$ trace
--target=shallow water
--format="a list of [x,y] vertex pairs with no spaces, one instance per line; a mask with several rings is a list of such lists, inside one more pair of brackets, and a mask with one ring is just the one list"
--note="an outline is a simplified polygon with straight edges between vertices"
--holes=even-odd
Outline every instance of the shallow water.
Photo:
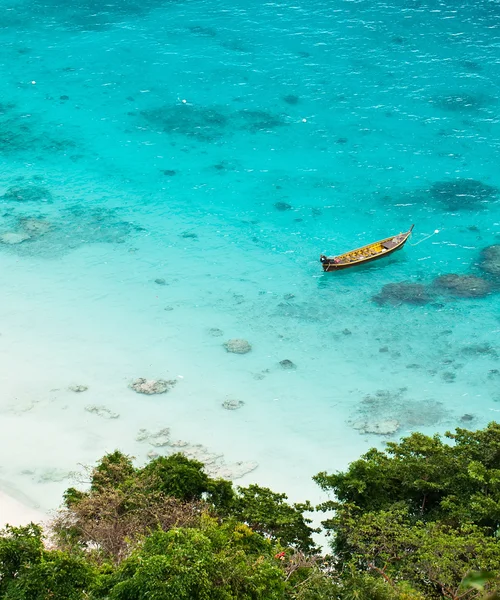
[[[462,425],[480,427],[495,418],[500,406],[498,282],[478,268],[481,249],[500,242],[498,52],[500,11],[498,3],[461,4],[432,1],[379,3],[356,1],[274,3],[174,1],[61,3],[39,0],[3,3],[0,25],[0,71],[3,83],[0,104],[0,265],[5,278],[0,301],[1,326],[0,479],[47,509],[57,506],[62,491],[75,481],[75,469],[118,447],[144,461],[149,451],[174,451],[136,440],[139,430],[171,429],[171,439],[188,441],[190,451],[216,462],[221,473],[236,476],[259,465],[236,482],[258,481],[299,499],[320,497],[309,477],[320,470],[342,469],[365,449],[414,430],[432,433]],[[415,222],[415,234],[402,252],[365,268],[323,274],[318,254],[335,254],[406,229]],[[437,292],[433,279],[451,273],[485,276],[489,293],[478,299]],[[126,386],[137,377],[177,379],[176,388],[164,395],[138,395]],[[393,435],[363,434],[352,425],[384,420],[398,423]],[[403,282],[423,285],[420,296],[388,295],[385,285]],[[227,353],[221,344],[229,338],[246,338],[254,349],[244,356]],[[244,407],[230,412],[220,406],[227,398],[244,401]],[[81,394],[67,389],[74,384],[89,387]],[[288,359],[297,368],[285,370],[279,362]],[[382,304],[371,300],[382,292]]]

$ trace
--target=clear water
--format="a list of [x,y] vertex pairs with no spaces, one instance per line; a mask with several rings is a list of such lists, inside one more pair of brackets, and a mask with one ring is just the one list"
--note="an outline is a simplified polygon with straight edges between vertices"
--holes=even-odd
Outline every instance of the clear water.
[[[47,510],[56,506],[76,467],[118,447],[144,461],[154,446],[136,440],[139,429],[171,428],[172,438],[203,446],[223,458],[232,476],[246,471],[237,461],[260,465],[236,481],[256,481],[288,492],[292,498],[320,497],[309,477],[318,471],[340,469],[366,449],[413,430],[437,432],[463,425],[479,427],[494,419],[499,409],[499,294],[473,299],[441,295],[422,305],[394,302],[380,305],[372,300],[384,285],[403,281],[430,285],[435,277],[449,273],[485,275],[476,266],[482,248],[500,242],[499,157],[500,3],[423,0],[382,2],[301,0],[287,3],[111,0],[107,2],[3,1],[0,10],[0,182],[1,206],[0,235],[16,232],[27,239],[1,237],[0,260],[3,283],[0,298],[0,479],[4,488],[27,496]],[[439,234],[369,267],[323,275],[319,253],[335,254],[406,229],[414,222],[413,245],[439,229]],[[141,396],[126,387],[136,377],[178,379],[174,390],[165,395]],[[361,433],[352,424],[383,419],[397,421],[399,430],[388,437]],[[457,180],[481,181],[471,194],[463,187],[443,198],[436,183]],[[230,338],[246,338],[254,348],[246,355],[227,354],[221,343]],[[225,411],[220,404],[228,398],[246,402],[240,410]],[[97,405],[121,416],[109,419],[84,410]],[[89,386],[83,394],[67,389],[75,384]],[[297,369],[282,369],[280,360],[292,360]]]

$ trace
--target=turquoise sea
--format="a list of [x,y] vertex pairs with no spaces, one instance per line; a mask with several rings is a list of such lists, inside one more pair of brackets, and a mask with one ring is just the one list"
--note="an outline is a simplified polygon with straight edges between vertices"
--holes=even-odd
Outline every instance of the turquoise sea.
[[[288,493],[294,500],[321,497],[309,478],[318,471],[341,469],[368,448],[412,431],[443,432],[458,426],[479,427],[496,418],[500,408],[500,255],[483,249],[500,243],[500,5],[499,1],[430,0],[300,0],[285,2],[178,0],[68,0],[0,0],[0,270],[0,487],[48,510],[57,506],[62,490],[83,478],[73,472],[117,447],[145,462],[148,454],[183,450],[208,462],[210,470],[244,484],[254,481]],[[318,255],[338,253],[408,229],[413,222],[416,229],[404,250],[373,265],[337,273],[323,273]],[[127,386],[137,378],[177,380],[167,394],[139,395]],[[248,354],[228,354],[222,344],[232,338],[246,339],[253,347]],[[245,402],[237,411],[222,408],[226,399]]]

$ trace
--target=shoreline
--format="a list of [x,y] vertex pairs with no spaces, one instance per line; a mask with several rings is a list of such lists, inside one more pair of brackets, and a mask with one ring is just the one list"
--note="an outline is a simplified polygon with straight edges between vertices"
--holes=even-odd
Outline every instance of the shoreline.
[[31,522],[46,526],[49,517],[48,515],[37,508],[33,507],[4,491],[0,490],[0,530],[9,525],[18,527],[27,525]]

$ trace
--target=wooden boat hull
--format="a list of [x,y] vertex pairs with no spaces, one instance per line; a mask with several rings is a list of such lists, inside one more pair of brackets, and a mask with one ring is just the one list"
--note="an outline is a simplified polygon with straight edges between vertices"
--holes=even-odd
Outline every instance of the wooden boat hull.
[[399,250],[401,250],[410,236],[414,226],[413,224],[408,231],[373,243],[340,255],[333,257],[329,257],[321,255],[320,259],[324,272],[336,271],[368,263],[390,255]]

